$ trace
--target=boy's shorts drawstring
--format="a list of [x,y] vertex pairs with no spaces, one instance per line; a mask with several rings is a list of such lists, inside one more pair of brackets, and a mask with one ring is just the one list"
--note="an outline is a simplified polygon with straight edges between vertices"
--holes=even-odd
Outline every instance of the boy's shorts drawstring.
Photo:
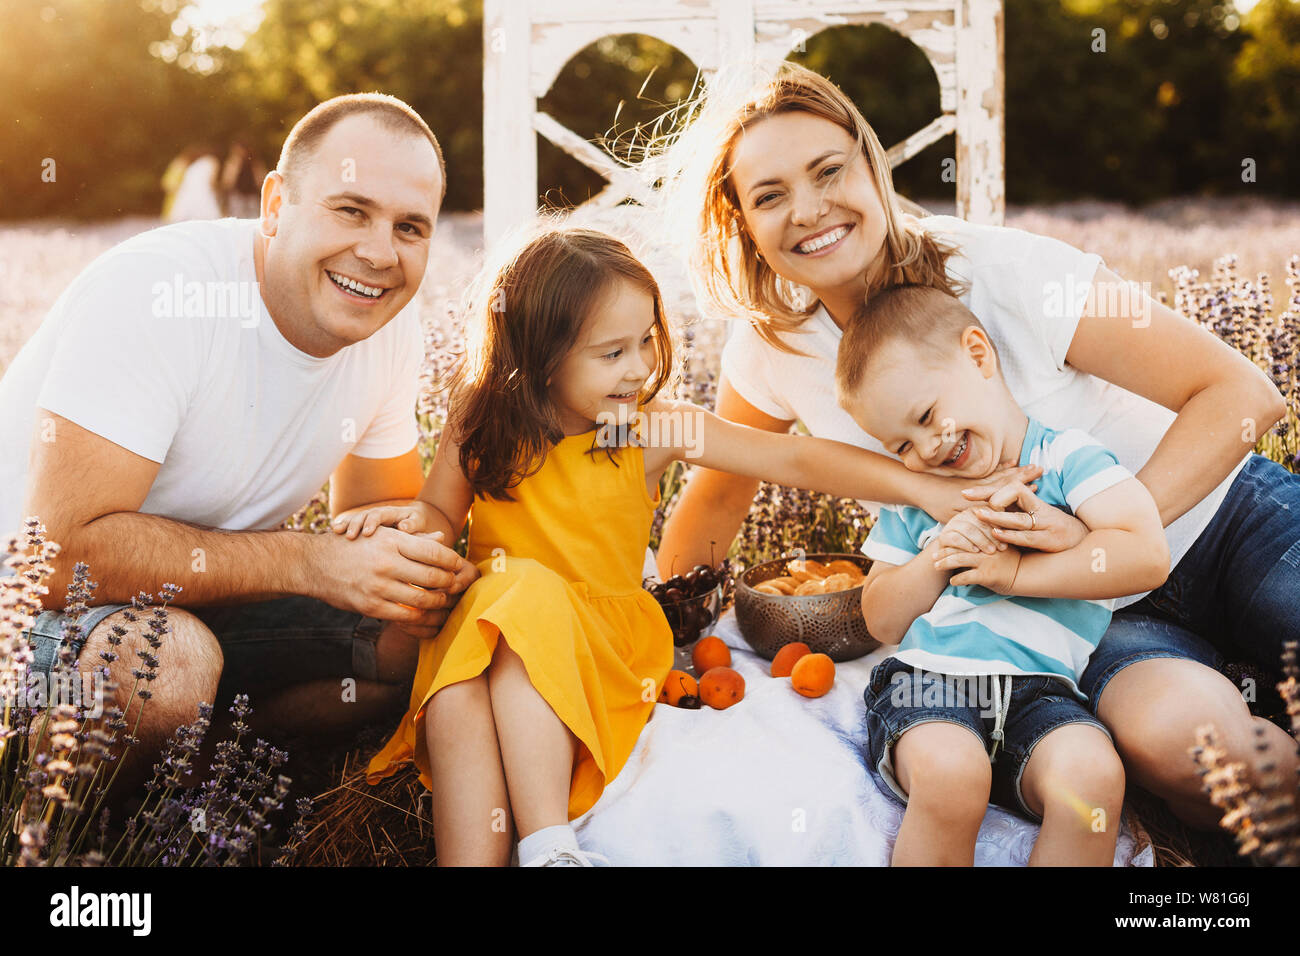
[[994,728],[992,734],[992,742],[990,752],[990,763],[996,762],[996,755],[997,751],[1004,740],[1004,727],[1011,700],[1012,688],[1012,675],[1006,675],[1005,700],[1002,696],[1002,690],[998,675],[993,675],[994,704],[996,708]]

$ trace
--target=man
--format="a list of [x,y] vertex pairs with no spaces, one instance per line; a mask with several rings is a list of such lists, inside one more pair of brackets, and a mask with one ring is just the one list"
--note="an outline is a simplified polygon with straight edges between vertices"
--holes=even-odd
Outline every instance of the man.
[[248,691],[261,725],[299,732],[337,730],[400,708],[409,692],[419,635],[432,634],[478,571],[439,540],[387,528],[362,539],[274,530],[329,479],[331,514],[415,496],[422,484],[414,409],[424,337],[411,301],[423,276],[446,181],[441,151],[431,130],[411,108],[393,97],[360,93],[323,102],[295,125],[261,191],[261,219],[182,223],[138,235],[95,260],[66,290],[0,382],[0,527],[16,533],[25,515],[38,515],[62,550],[43,612],[31,632],[38,667],[48,669],[56,657],[64,595],[76,561],[87,562],[98,587],[83,619],[82,670],[100,663],[113,624],[129,629],[111,677],[129,691],[146,624],[125,622],[121,609],[141,590],[157,594],[166,581],[182,586],[138,732],[145,761],[175,727],[194,718],[199,701]]

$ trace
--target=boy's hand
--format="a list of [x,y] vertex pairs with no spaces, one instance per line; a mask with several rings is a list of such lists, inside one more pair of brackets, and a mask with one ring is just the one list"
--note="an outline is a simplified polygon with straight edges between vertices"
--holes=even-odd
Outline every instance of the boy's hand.
[[991,554],[980,552],[953,552],[935,562],[936,570],[964,569],[950,578],[948,583],[954,586],[966,586],[979,585],[999,594],[1006,595],[1011,593],[1022,554],[1019,549],[1012,547],[1004,551],[996,551]]
[[962,492],[975,505],[970,511],[980,518],[999,542],[1023,548],[1047,552],[1067,551],[1080,543],[1089,532],[1088,526],[1077,518],[1043,501],[1033,493],[1033,489],[1018,481],[1009,481],[999,486],[984,486]]
[[435,527],[432,505],[418,499],[407,504],[395,506],[389,505],[346,512],[335,518],[330,529],[339,534],[345,534],[350,541],[360,535],[371,536],[381,526],[394,527],[401,531],[414,534],[429,532]]

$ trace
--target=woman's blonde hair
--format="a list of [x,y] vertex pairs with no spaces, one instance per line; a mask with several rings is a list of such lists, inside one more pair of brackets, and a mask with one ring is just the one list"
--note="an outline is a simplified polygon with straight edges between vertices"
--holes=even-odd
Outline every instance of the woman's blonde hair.
[[958,250],[929,234],[916,219],[898,209],[889,162],[876,134],[850,99],[839,88],[816,72],[784,60],[766,80],[748,83],[744,95],[730,98],[726,91],[747,71],[722,71],[694,101],[674,113],[685,126],[667,149],[678,169],[669,175],[668,189],[684,190],[685,215],[693,215],[694,246],[689,252],[693,282],[704,309],[728,316],[747,319],[766,342],[783,351],[802,354],[780,338],[785,333],[797,331],[817,305],[807,290],[779,276],[760,256],[757,247],[746,229],[731,177],[732,155],[737,138],[750,126],[772,115],[798,111],[827,119],[854,137],[874,177],[885,214],[885,267],[868,280],[864,301],[881,289],[902,283],[932,286],[958,296],[966,290],[947,276],[944,262]]

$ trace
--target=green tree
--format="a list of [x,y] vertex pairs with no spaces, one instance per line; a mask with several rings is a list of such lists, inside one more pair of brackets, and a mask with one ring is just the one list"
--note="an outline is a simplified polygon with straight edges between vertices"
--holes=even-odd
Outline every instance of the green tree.
[[481,4],[467,0],[265,0],[263,21],[241,50],[228,54],[228,92],[254,122],[258,147],[271,166],[292,124],[321,100],[346,93],[377,91],[400,97],[418,111],[439,138],[448,166],[447,209],[473,208],[481,204],[482,182],[481,152],[482,80]]
[[1267,192],[1300,195],[1300,4],[1294,0],[1262,0],[1245,19],[1250,34],[1237,57],[1232,74],[1236,111],[1241,127],[1241,140],[1236,144],[1238,170],[1243,159],[1255,159],[1256,185],[1250,187]]
[[0,103],[0,180],[4,201],[0,217],[15,218],[55,215],[83,218],[157,211],[161,202],[160,178],[169,160],[188,143],[199,141],[225,125],[229,105],[212,96],[213,90],[202,77],[175,68],[150,53],[150,46],[170,39],[175,6],[137,0],[0,0],[0,90],[5,91]]

